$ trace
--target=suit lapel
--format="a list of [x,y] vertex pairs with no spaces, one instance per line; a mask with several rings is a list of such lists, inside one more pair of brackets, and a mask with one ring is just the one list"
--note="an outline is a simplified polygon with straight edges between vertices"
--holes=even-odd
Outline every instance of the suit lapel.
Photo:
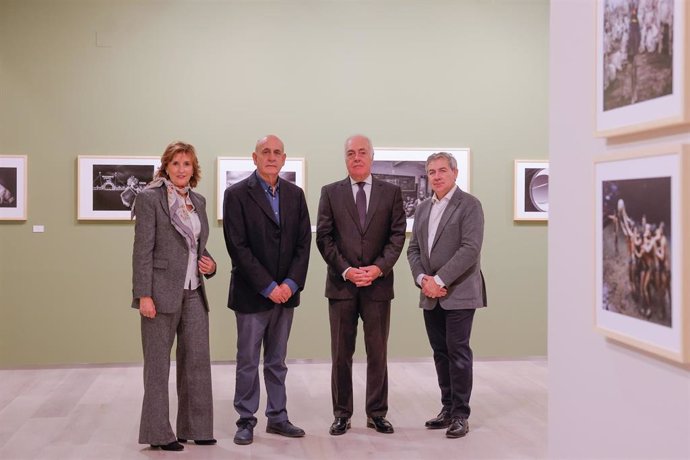
[[373,217],[381,201],[381,195],[383,192],[383,184],[372,177],[372,182],[369,203],[367,210],[364,228],[362,229],[362,233],[366,232]]
[[461,200],[461,192],[459,188],[456,189],[448,204],[443,213],[438,226],[431,249],[435,246],[439,239],[439,238],[453,213],[459,205]]
[[349,176],[345,180],[341,181],[339,188],[342,202],[344,201],[345,207],[358,228],[359,228],[360,232],[363,232],[359,222],[359,218],[354,199],[353,195],[351,182]]
[[201,226],[201,229],[198,242],[199,246],[199,256],[201,256],[203,252],[204,248],[204,242],[208,239],[209,229],[208,222],[205,210],[201,203],[201,201],[196,193],[190,191],[190,198],[194,206],[199,218]]
[[423,253],[424,257],[428,257],[429,253],[428,240],[428,232],[430,215],[431,205],[431,199],[428,199],[420,204],[418,210],[420,215],[414,217],[419,219],[420,241],[418,241]]
[[252,173],[248,180],[248,188],[249,196],[264,213],[271,222],[277,226],[279,225],[275,218],[273,211],[265,195],[266,192],[263,190],[260,183],[256,177],[256,173]]
[[165,214],[169,217],[170,217],[170,213],[168,204],[167,195],[167,188],[164,184],[159,187],[160,192],[159,193],[159,197],[160,203],[163,209]]

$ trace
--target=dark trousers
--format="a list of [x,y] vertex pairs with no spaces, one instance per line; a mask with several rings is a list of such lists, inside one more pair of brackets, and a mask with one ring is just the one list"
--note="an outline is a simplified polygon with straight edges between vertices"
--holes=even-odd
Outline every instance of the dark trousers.
[[[175,441],[177,437],[189,439],[213,439],[213,408],[209,340],[209,324],[208,315],[198,291],[185,290],[181,308],[175,314],[157,313],[154,318],[141,317],[141,327],[144,358],[144,391],[139,438],[139,443],[161,445]],[[177,335],[176,359],[178,404],[177,423],[177,435],[173,432],[169,419],[169,401],[168,386],[171,348]]]
[[473,380],[473,355],[470,346],[470,337],[475,309],[453,310],[445,310],[437,303],[433,310],[424,310],[424,317],[427,334],[432,348],[439,386],[441,391],[441,398],[443,409],[450,412],[451,416],[469,418],[470,412],[469,405]]
[[269,423],[277,423],[288,420],[286,405],[287,401],[285,382],[288,369],[286,365],[287,345],[295,308],[287,308],[276,304],[271,310],[255,313],[236,313],[237,327],[237,351],[236,380],[234,400],[234,406],[241,420],[256,424],[255,414],[259,407],[260,397],[260,384],[258,368],[260,360],[262,344],[264,349],[264,358],[263,373],[267,396],[266,415]]
[[329,314],[331,334],[332,376],[331,380],[333,412],[335,417],[351,417],[353,412],[352,365],[355,350],[358,320],[361,316],[363,324],[365,348],[367,356],[366,411],[367,416],[385,416],[388,409],[387,346],[390,322],[390,301],[372,301],[363,299],[359,298],[340,300],[329,299]]

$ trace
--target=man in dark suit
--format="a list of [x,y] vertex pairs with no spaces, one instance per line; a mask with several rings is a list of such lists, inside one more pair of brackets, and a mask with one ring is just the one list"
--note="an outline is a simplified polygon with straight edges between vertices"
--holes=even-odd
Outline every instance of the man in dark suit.
[[348,178],[323,187],[319,204],[317,234],[317,246],[328,266],[325,294],[329,300],[332,364],[332,400],[335,419],[329,431],[331,435],[342,435],[348,430],[353,409],[352,382],[352,359],[355,349],[358,318],[362,317],[367,357],[366,412],[367,426],[383,433],[393,433],[394,429],[385,417],[388,409],[387,354],[391,301],[393,297],[393,267],[404,246],[406,222],[400,187],[372,178],[373,146],[366,136],[357,135],[349,138],[345,145],[345,161],[348,173]]
[[309,260],[311,237],[310,221],[304,193],[299,187],[278,177],[286,158],[282,141],[277,136],[269,135],[258,141],[252,156],[257,169],[246,179],[229,187],[225,192],[223,222],[225,240],[232,262],[228,307],[235,311],[237,323],[237,361],[234,406],[239,415],[234,443],[243,445],[253,442],[253,429],[257,421],[254,415],[259,406],[260,388],[258,369],[262,343],[264,347],[264,378],[267,395],[267,432],[290,437],[302,437],[306,433],[289,421],[286,406],[286,392],[285,385],[287,344],[294,312],[300,301],[299,293],[304,288]]
[[455,186],[458,173],[457,162],[450,153],[440,152],[429,156],[426,163],[427,173],[434,195],[420,204],[415,214],[412,237],[407,252],[408,261],[416,284],[421,288],[420,306],[423,310],[426,329],[433,352],[438,381],[441,391],[442,410],[437,417],[426,422],[425,427],[432,429],[447,428],[446,436],[450,438],[462,437],[468,432],[469,404],[472,387],[472,371],[473,357],[469,342],[475,309],[487,306],[485,284],[480,268],[480,255],[483,238],[484,216],[479,200]]

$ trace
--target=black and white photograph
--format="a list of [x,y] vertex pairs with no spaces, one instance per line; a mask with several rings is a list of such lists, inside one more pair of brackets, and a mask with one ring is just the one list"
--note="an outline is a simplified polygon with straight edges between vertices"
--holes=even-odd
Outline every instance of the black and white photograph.
[[[216,192],[217,208],[217,219],[222,221],[223,213],[222,209],[224,193],[226,188],[248,177],[256,168],[252,157],[217,157],[217,188]],[[305,158],[287,157],[284,165],[279,174],[280,178],[284,179],[296,185],[305,190],[306,185],[305,178]]]
[[454,156],[458,164],[458,172],[457,185],[464,191],[469,192],[470,177],[469,164],[469,158],[470,150],[465,148],[445,148],[433,149],[421,148],[417,149],[389,148],[374,148],[374,160],[372,166],[372,175],[378,179],[398,185],[402,191],[403,204],[407,220],[407,231],[411,232],[417,206],[424,200],[432,196],[432,191],[426,173],[426,160],[430,154],[442,151],[450,153]]
[[93,165],[93,209],[99,211],[131,210],[135,197],[152,179],[155,171],[153,165]]
[[682,249],[682,236],[689,217],[685,197],[690,194],[690,185],[686,185],[690,171],[690,150],[680,144],[647,148],[633,152],[618,152],[595,159],[594,273],[595,277],[595,328],[608,337],[665,357],[682,362],[688,357],[688,323],[685,319],[689,308],[683,273],[688,262],[688,251]]
[[515,160],[514,185],[514,221],[544,221],[548,220],[549,200],[548,202],[549,180],[549,165],[547,161],[539,160]]
[[671,177],[650,178],[606,181],[602,183],[603,210],[602,247],[603,281],[602,308],[617,313],[668,327],[672,325],[672,297],[670,292],[672,248]]
[[131,209],[137,194],[151,181],[160,165],[160,157],[136,157],[78,156],[78,220],[131,220]]
[[597,133],[605,136],[623,134],[668,125],[678,124],[688,121],[688,106],[684,96],[687,90],[687,45],[683,39],[687,25],[687,2],[680,0],[600,0],[597,5]]
[[26,220],[27,216],[27,156],[22,156],[0,155],[0,220]]

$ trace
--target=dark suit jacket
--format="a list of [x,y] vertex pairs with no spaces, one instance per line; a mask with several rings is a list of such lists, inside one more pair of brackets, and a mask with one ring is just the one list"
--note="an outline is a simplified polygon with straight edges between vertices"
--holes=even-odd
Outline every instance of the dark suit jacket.
[[309,261],[311,238],[311,226],[305,197],[301,188],[285,180],[280,179],[280,223],[276,222],[271,206],[254,172],[247,178],[227,188],[224,197],[223,227],[226,245],[232,262],[232,268],[228,302],[228,307],[238,312],[249,313],[264,311],[273,308],[274,303],[260,293],[274,281],[280,285],[286,278],[293,279],[300,289],[282,306],[295,308],[300,302],[299,292],[304,288]]
[[[360,227],[358,215],[355,205],[350,178],[345,179],[322,187],[318,213],[317,236],[317,246],[328,266],[325,295],[329,299],[352,299],[359,293],[369,299],[383,301],[394,298],[393,284],[394,280],[393,268],[402,250],[405,238],[406,220],[400,188],[396,186],[374,178],[364,228]],[[383,276],[374,281],[370,286],[359,288],[349,281],[342,280],[342,272],[349,267],[369,266],[376,265],[382,270]]]
[[[185,240],[171,224],[165,186],[145,190],[136,196],[134,212],[136,216],[135,227],[135,237],[133,251],[133,301],[131,307],[139,309],[139,297],[152,297],[157,311],[163,313],[173,313],[181,308],[188,261],[188,248]],[[197,250],[198,254],[211,257],[206,248],[209,232],[205,198],[196,192],[190,191],[190,198],[195,208],[201,224],[201,228]],[[204,284],[204,277],[200,276],[200,289],[205,307],[209,309]]]
[[484,220],[482,206],[477,198],[457,188],[451,197],[449,202],[441,217],[430,253],[428,241],[428,229],[432,200],[428,199],[422,202],[416,210],[412,238],[408,247],[407,256],[415,283],[418,276],[423,273],[431,276],[438,275],[446,285],[447,295],[437,299],[429,298],[420,293],[420,307],[429,310],[435,308],[437,301],[445,310],[470,309],[486,306],[487,302],[485,283],[480,267],[481,249],[483,240]]

